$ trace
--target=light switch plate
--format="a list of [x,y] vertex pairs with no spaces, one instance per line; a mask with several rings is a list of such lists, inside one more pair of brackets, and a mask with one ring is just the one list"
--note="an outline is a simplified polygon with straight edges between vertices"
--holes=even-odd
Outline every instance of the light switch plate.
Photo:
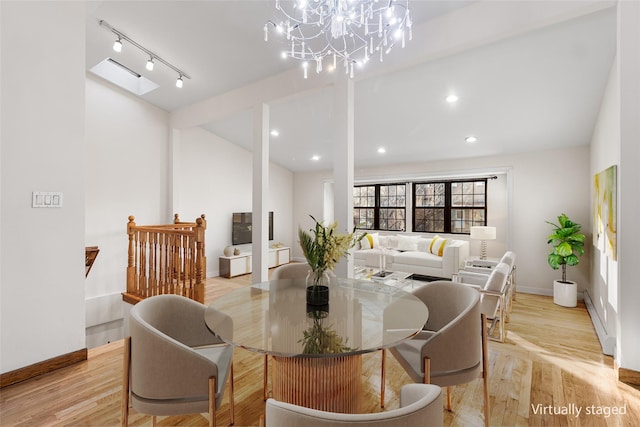
[[63,205],[63,192],[32,192],[32,208],[61,208]]

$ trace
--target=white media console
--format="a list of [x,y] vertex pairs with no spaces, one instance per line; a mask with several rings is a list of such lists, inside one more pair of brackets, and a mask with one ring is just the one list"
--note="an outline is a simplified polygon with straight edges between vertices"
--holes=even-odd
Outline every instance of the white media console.
[[[221,277],[229,278],[241,275],[252,273],[252,252],[243,252],[238,255],[228,256],[220,256],[219,261],[219,271]],[[270,269],[290,262],[291,255],[290,251],[290,247],[269,248],[269,260],[268,265]]]

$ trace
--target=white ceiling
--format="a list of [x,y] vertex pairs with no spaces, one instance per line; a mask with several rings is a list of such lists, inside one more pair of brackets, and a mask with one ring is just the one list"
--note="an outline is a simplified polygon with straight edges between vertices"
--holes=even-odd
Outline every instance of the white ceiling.
[[[591,135],[615,52],[616,38],[615,8],[609,8],[453,53],[403,62],[403,68],[393,67],[395,50],[385,60],[383,72],[382,64],[370,63],[368,72],[359,72],[355,82],[355,154],[357,167],[490,155],[588,144]],[[87,69],[110,56],[159,84],[160,88],[141,97],[166,111],[174,111],[298,66],[296,62],[281,60],[278,45],[263,41],[263,26],[267,19],[274,19],[273,0],[236,0],[232,1],[110,1],[92,3],[87,22]],[[293,171],[328,169],[332,167],[333,135],[333,86],[327,86],[319,90],[271,103],[270,121],[281,135],[270,140],[271,160]],[[96,23],[102,18],[142,45],[189,74],[182,89],[175,88],[176,73],[158,63],[151,73],[144,69],[147,56],[126,43],[120,55],[110,50],[116,36]],[[251,112],[240,111],[225,119],[203,124],[203,128],[250,150],[253,133]],[[479,5],[469,1],[414,1],[410,3],[416,29],[460,8]],[[400,55],[407,57],[424,42],[414,38]],[[461,98],[455,105],[448,105],[444,99],[452,91]],[[517,8],[497,9],[506,20]],[[463,140],[472,133],[480,140],[471,146]],[[321,161],[311,162],[311,155],[321,155]],[[383,156],[376,152],[379,146],[387,149]],[[489,5],[495,9],[501,2],[492,1]],[[554,2],[539,2],[541,8]]]

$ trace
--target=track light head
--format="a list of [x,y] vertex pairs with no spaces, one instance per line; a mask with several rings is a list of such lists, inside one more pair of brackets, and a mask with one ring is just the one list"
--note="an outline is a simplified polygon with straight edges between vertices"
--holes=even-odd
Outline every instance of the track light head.
[[176,86],[177,88],[181,88],[183,87],[183,83],[182,76],[181,74],[176,81]]
[[146,69],[150,71],[151,71],[155,68],[154,67],[153,57],[150,57],[146,64]]
[[121,39],[119,36],[118,39],[114,42],[113,46],[113,50],[117,52],[121,52],[122,48],[122,44]]

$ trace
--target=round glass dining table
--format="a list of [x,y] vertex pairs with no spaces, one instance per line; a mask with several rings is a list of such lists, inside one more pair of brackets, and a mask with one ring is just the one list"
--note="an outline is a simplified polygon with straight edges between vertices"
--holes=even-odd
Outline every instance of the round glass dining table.
[[372,281],[334,278],[329,288],[329,303],[324,306],[314,306],[306,304],[306,285],[304,279],[289,279],[264,282],[232,291],[214,300],[205,311],[205,321],[210,330],[227,343],[252,351],[273,356],[272,391],[274,399],[308,407],[335,412],[360,412],[362,391],[362,354],[393,346],[404,340],[409,339],[422,329],[428,319],[428,309],[421,300],[409,293],[397,288]]

